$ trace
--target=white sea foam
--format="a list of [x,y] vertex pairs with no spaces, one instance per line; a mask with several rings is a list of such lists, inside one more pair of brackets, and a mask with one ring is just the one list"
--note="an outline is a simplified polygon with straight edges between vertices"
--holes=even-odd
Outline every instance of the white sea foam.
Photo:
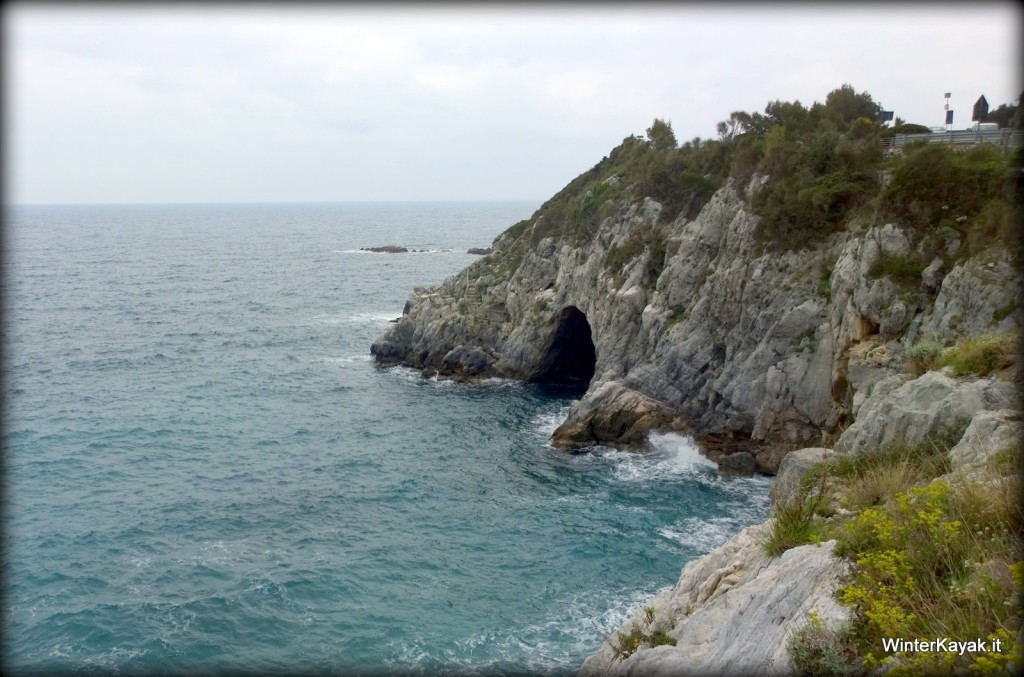
[[394,309],[396,310],[384,311],[379,310],[349,314],[336,315],[330,314],[322,314],[312,317],[313,323],[333,325],[356,324],[362,325],[369,324],[386,324],[401,316],[401,309]]
[[519,389],[523,387],[523,382],[515,379],[496,377],[491,377],[480,380],[477,385],[486,387],[509,388]]
[[[397,660],[389,661],[389,665],[416,672],[436,662],[451,666],[444,674],[476,674],[502,670],[511,664],[532,674],[561,674],[579,667],[579,657],[596,651],[604,638],[620,627],[660,590],[649,588],[636,590],[624,590],[613,594],[583,593],[554,606],[551,613],[534,623],[501,631],[489,629],[454,641],[456,650],[446,649],[433,653],[423,647],[425,642],[416,639],[391,644],[398,656]],[[488,655],[485,659],[478,658],[481,654]]]
[[677,433],[669,432],[665,433],[649,433],[648,441],[655,450],[672,454],[677,462],[692,465],[715,468],[716,464],[700,454],[698,446],[692,437],[681,435]]
[[[447,248],[434,249],[436,248],[419,249],[414,247],[405,252],[399,252],[397,253],[420,254],[428,254],[449,253],[454,250]],[[363,248],[357,249],[337,249],[331,250],[331,253],[340,254],[380,254],[383,252],[376,252]]]
[[653,450],[646,453],[625,452],[611,449],[602,452],[602,456],[615,462],[613,477],[618,481],[631,482],[687,477],[702,478],[714,476],[717,465],[700,454],[695,443],[691,438],[673,433],[660,433],[650,435],[649,440]]
[[662,537],[693,549],[702,554],[706,553],[719,546],[739,530],[741,522],[733,517],[728,517],[705,519],[697,517],[691,517],[671,527],[662,527],[658,532]]
[[534,416],[532,422],[534,429],[540,434],[547,438],[551,436],[555,430],[567,418],[570,408],[569,404],[553,411],[541,412]]
[[387,368],[384,372],[388,377],[415,384],[421,384],[424,380],[421,371],[416,369],[402,366],[392,366]]
[[347,364],[359,362],[366,362],[372,360],[372,355],[368,354],[364,354],[345,356],[328,356],[320,359],[324,362],[342,364]]

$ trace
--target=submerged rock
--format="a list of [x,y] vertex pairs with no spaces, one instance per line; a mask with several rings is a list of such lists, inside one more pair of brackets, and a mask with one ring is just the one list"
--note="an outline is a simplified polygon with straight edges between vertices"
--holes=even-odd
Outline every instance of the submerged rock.
[[717,460],[718,468],[723,474],[743,476],[749,476],[754,473],[756,466],[756,462],[754,456],[746,451],[738,451],[723,456]]

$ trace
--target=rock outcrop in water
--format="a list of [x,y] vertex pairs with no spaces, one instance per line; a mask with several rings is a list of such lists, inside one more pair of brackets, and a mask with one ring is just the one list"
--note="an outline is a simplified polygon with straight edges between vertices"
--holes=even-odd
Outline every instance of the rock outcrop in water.
[[361,251],[365,251],[375,253],[408,253],[409,249],[408,248],[396,245],[384,245],[382,246],[378,246],[365,248],[361,248]]

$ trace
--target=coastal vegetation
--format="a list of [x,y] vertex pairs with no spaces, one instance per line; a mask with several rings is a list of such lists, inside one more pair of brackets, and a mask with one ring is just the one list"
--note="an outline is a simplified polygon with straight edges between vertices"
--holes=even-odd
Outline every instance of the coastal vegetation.
[[641,621],[633,624],[629,632],[625,633],[618,632],[612,641],[615,646],[617,655],[621,659],[631,655],[642,646],[652,647],[663,645],[675,645],[676,641],[662,629],[651,631],[651,627],[654,622],[656,609],[649,606],[644,608],[644,616]]
[[933,339],[921,341],[909,347],[905,353],[908,372],[913,375],[919,375],[931,370],[949,366],[955,376],[960,377],[969,375],[986,376],[1013,365],[1019,352],[1020,336],[1013,332],[1001,332],[960,339],[955,345],[946,348],[940,341]]
[[[497,266],[507,276],[513,272],[525,249],[549,237],[579,245],[595,235],[603,219],[618,215],[620,206],[648,196],[662,205],[658,228],[634,234],[634,241],[617,244],[604,261],[609,268],[618,268],[647,251],[656,259],[671,233],[667,225],[680,216],[692,219],[729,178],[744,186],[754,176],[765,177],[764,184],[747,196],[748,208],[761,218],[752,236],[767,251],[809,249],[838,231],[893,221],[907,227],[916,234],[919,255],[883,262],[874,274],[891,274],[905,281],[917,276],[934,253],[948,264],[974,254],[988,246],[1017,247],[1017,221],[1012,205],[1017,199],[1021,151],[1011,155],[988,143],[960,153],[944,145],[910,144],[897,154],[884,154],[882,139],[895,133],[912,133],[928,128],[902,121],[895,127],[884,127],[878,120],[881,105],[869,94],[845,84],[808,108],[798,101],[771,101],[762,112],[735,111],[717,126],[718,138],[694,138],[679,144],[670,121],[655,118],[644,137],[632,135],[542,205],[529,221],[520,222],[501,237],[505,245],[493,257],[508,261]],[[961,238],[966,245],[955,249],[947,246],[952,238]],[[1018,106],[1003,107],[1012,114]]]
[[[899,491],[893,491],[912,469],[906,464],[893,468],[892,486],[873,495],[876,504],[826,525],[817,517],[817,527],[806,527],[819,538],[834,537],[838,542],[837,553],[855,563],[850,576],[838,591],[838,601],[851,609],[851,621],[836,628],[824,628],[812,618],[806,628],[792,636],[788,650],[800,674],[866,674],[882,666],[891,674],[949,674],[960,671],[985,674],[1001,674],[1009,661],[1022,659],[1015,637],[1020,626],[1020,605],[1024,582],[1024,566],[1021,562],[1020,535],[1024,520],[1017,497],[1020,487],[1017,469],[1005,461],[1012,455],[1008,449],[987,473],[983,482],[960,482],[940,478]],[[905,655],[886,647],[886,638],[945,638],[1000,640],[985,650],[960,656],[937,648]],[[876,479],[883,470],[880,466],[870,475]],[[858,490],[863,490],[864,479],[858,481]]]
[[[774,557],[795,546],[836,539],[836,554],[854,565],[836,594],[840,603],[850,609],[850,622],[827,628],[814,615],[790,640],[788,652],[799,674],[865,674],[882,667],[890,674],[947,674],[960,671],[998,675],[1010,660],[1021,660],[1014,638],[1019,628],[1024,576],[1021,535],[1024,528],[1024,513],[1020,501],[1020,457],[1012,447],[995,453],[976,477],[965,477],[951,471],[948,451],[962,434],[967,422],[958,421],[920,444],[846,454],[818,465],[802,478],[800,491],[791,500],[775,508],[765,550]],[[886,646],[885,639],[939,637],[998,639],[1002,648],[959,655],[939,649],[905,654]]]

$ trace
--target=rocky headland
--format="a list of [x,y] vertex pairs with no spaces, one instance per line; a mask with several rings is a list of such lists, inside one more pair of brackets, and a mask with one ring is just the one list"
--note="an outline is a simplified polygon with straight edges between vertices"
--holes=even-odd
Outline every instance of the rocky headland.
[[[1022,286],[1018,245],[1020,168],[997,149],[979,149],[960,156],[943,149],[911,149],[903,156],[883,157],[869,97],[845,86],[811,108],[776,101],[762,114],[736,114],[720,127],[721,139],[677,145],[670,126],[657,119],[645,138],[628,137],[611,154],[493,242],[491,252],[436,287],[415,289],[400,318],[370,348],[378,364],[411,366],[428,375],[464,380],[492,377],[579,384],[584,393],[552,436],[553,445],[570,451],[601,443],[641,451],[652,429],[689,433],[724,471],[777,474],[773,520],[749,528],[685,568],[676,586],[655,598],[586,662],[580,674],[786,674],[795,670],[786,646],[810,616],[827,627],[857,619],[835,594],[859,562],[854,555],[836,556],[836,539],[798,543],[769,554],[779,510],[808,498],[801,478],[835,457],[857,458],[895,448],[916,448],[945,439],[943,478],[968,476],[999,454],[1016,453],[1021,426],[1016,360]],[[962,367],[955,357],[980,344],[995,346],[979,365]],[[839,515],[857,514],[841,490],[832,488],[831,500]],[[663,638],[623,650],[623,637]],[[917,484],[938,479],[914,475]]]
[[[767,178],[757,175],[744,184],[729,178],[692,219],[681,213],[666,221],[661,203],[647,196],[603,202],[594,234],[583,241],[543,235],[550,217],[541,209],[533,219],[498,236],[492,253],[436,287],[415,290],[398,322],[370,348],[379,364],[400,364],[454,379],[505,377],[535,381],[576,379],[590,386],[552,438],[556,445],[571,449],[594,444],[639,445],[652,428],[694,433],[712,458],[743,451],[753,454],[758,471],[774,473],[786,452],[823,443],[852,423],[868,395],[899,380],[906,350],[924,339],[946,340],[1018,328],[1018,313],[1004,311],[1015,306],[1023,283],[1008,250],[993,249],[948,263],[923,251],[911,230],[897,223],[855,224],[808,249],[764,252],[751,235],[759,219],[747,201]],[[880,259],[919,257],[929,265],[913,285],[871,272]]]

